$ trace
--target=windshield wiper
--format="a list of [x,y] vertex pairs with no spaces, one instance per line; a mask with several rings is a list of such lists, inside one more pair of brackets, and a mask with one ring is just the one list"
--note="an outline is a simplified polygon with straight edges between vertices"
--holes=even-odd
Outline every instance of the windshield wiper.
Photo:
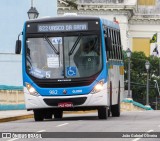
[[49,39],[45,34],[44,37],[46,41],[47,41],[50,46],[58,56],[60,54],[58,50],[57,52],[57,50],[54,45],[53,45]]
[[80,35],[82,34],[80,34],[72,47],[68,54],[70,57],[72,55],[80,40],[82,36]]

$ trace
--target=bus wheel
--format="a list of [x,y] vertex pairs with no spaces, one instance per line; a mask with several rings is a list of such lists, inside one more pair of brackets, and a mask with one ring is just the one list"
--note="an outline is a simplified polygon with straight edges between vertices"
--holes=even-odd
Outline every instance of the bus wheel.
[[113,117],[119,117],[120,115],[120,82],[119,82],[118,95],[118,104],[114,105],[111,106],[111,112]]
[[63,116],[63,111],[56,111],[54,114],[54,118],[57,119],[57,118],[61,119]]
[[111,111],[112,99],[112,82],[110,80],[110,105],[108,111],[109,109],[108,113],[108,117],[110,117]]
[[44,119],[44,114],[42,110],[33,110],[34,114],[34,117],[35,121],[43,121]]
[[109,107],[108,112],[108,117],[110,117],[110,114],[111,112]]
[[108,115],[108,108],[106,107],[99,107],[98,110],[98,115],[99,119],[107,119]]
[[115,104],[117,105],[112,105],[112,109],[111,107],[112,111],[112,117],[119,117],[120,115],[120,104]]

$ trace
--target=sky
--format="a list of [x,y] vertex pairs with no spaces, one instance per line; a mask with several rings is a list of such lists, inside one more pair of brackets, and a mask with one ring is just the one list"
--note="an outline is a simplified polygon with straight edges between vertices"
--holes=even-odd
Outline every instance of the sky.
[[[18,37],[18,34],[22,31],[24,22],[29,19],[27,13],[31,6],[31,0],[0,0],[1,4],[0,2],[0,53],[14,53],[15,51],[15,43]],[[36,8],[39,13],[39,17],[37,18],[48,16],[57,16],[57,0],[33,0],[33,7],[37,7]]]

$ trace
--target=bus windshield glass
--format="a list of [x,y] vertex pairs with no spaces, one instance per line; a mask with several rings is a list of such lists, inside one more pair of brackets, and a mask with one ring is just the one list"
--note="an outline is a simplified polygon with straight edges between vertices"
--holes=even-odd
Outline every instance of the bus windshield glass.
[[26,43],[26,65],[27,73],[32,76],[38,79],[54,79],[73,78],[77,78],[90,77],[98,73],[102,68],[102,55],[101,50],[100,39],[98,34],[88,34],[70,35],[66,35],[66,34],[62,36],[47,36],[45,35],[32,38],[31,37],[27,38]]

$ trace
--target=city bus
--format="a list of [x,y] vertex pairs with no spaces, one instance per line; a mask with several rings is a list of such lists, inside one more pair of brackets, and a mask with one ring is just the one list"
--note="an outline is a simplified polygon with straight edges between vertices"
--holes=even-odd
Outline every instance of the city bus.
[[[23,81],[26,110],[33,110],[35,121],[42,121],[45,119],[52,119],[52,117],[62,119],[64,111],[77,111],[96,110],[98,114],[98,119],[107,119],[108,116],[119,117],[120,115],[120,103],[123,98],[124,88],[124,67],[121,42],[120,29],[118,24],[108,20],[99,17],[77,16],[64,16],[60,17],[53,17],[30,20],[25,22],[22,34],[22,41],[18,39],[16,42],[16,48],[15,50],[16,54],[20,54],[22,50],[22,65]],[[21,48],[21,41],[22,43],[22,49]]]

